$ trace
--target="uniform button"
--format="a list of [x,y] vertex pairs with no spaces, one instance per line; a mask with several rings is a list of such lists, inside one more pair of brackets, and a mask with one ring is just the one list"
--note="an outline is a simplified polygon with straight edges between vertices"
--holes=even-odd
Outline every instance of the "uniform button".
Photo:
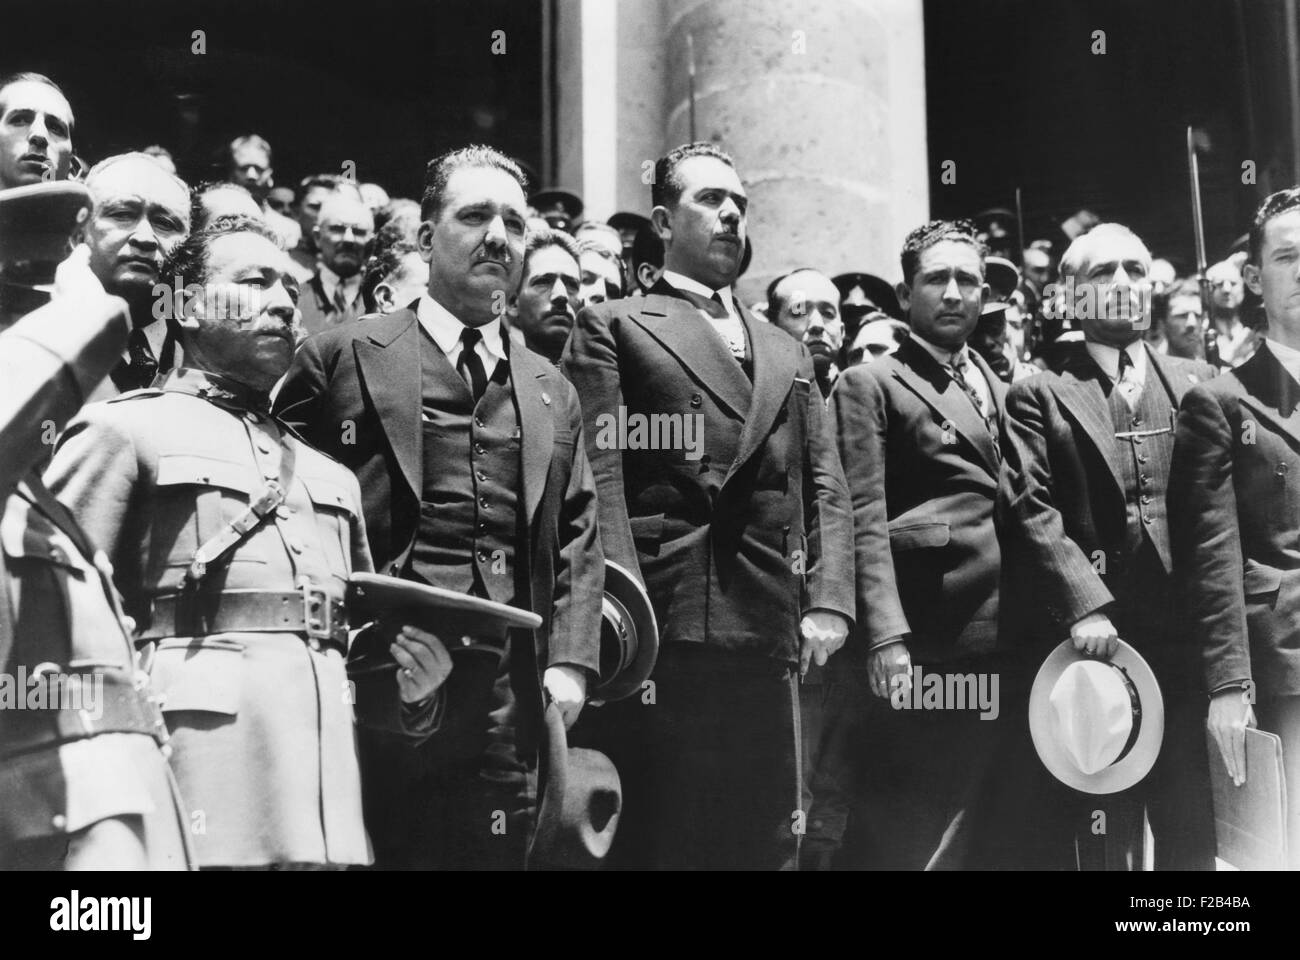
[[308,638],[308,644],[313,651],[319,652],[321,648],[320,640],[316,637],[313,636]]
[[476,555],[478,562],[482,563],[486,563],[488,559],[487,553],[485,551],[479,550]]
[[483,428],[484,424],[481,418],[476,416],[474,421],[475,425],[479,428]]
[[288,519],[296,512],[291,508],[285,505],[282,505],[276,508],[276,515],[281,519]]
[[1145,464],[1148,459],[1146,455],[1142,454],[1138,454],[1137,457],[1138,462]]
[[478,455],[483,455],[485,452],[485,448],[482,443],[477,443],[477,441],[474,445],[474,452]]
[[297,554],[301,554],[303,549],[302,544],[296,541],[289,541],[289,546],[293,553]]
[[1140,445],[1143,441],[1142,437],[1138,436],[1133,438],[1133,443]]
[[1153,522],[1153,518],[1149,515],[1144,514],[1142,518],[1144,523],[1149,524]]
[[1134,426],[1141,426],[1142,422],[1142,418],[1139,416],[1133,416],[1133,422]]
[[468,636],[462,636],[460,639],[460,643],[462,647],[467,647],[473,644],[472,638]]
[[485,473],[481,471],[476,471],[476,479],[480,482],[484,482],[488,479]]
[[1150,479],[1148,475],[1143,474],[1140,478],[1140,482],[1145,485],[1150,483]]
[[479,497],[479,503],[480,507],[485,510],[489,509],[489,505],[486,497]]
[[67,828],[67,820],[65,816],[61,814],[55,814],[50,822],[54,829],[61,831]]
[[691,396],[690,401],[691,408],[699,408],[702,404],[702,396],[697,393]]
[[271,446],[265,441],[259,440],[257,444],[258,449],[261,453],[269,455],[272,451]]
[[487,531],[487,526],[485,522],[481,521],[478,523],[477,532],[480,534],[485,534]]
[[1151,499],[1150,495],[1143,494],[1141,498],[1141,502],[1145,505],[1150,503]]

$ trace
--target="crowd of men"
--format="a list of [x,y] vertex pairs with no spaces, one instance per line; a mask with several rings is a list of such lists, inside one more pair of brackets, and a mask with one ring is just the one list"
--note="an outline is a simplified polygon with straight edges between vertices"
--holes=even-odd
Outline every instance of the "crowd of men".
[[[649,212],[584,222],[581,199],[565,189],[534,191],[519,163],[489,147],[467,146],[429,161],[418,201],[326,172],[277,186],[271,145],[255,134],[229,143],[225,178],[187,185],[161,146],[81,163],[70,103],[48,77],[21,73],[0,81],[0,478],[3,482],[0,669],[5,677],[90,677],[108,691],[95,708],[20,709],[0,695],[0,867],[524,869],[544,781],[545,712],[557,707],[571,741],[608,755],[622,781],[618,828],[604,865],[624,869],[1140,869],[1147,822],[1157,869],[1214,869],[1211,766],[1244,783],[1247,726],[1281,735],[1293,797],[1300,788],[1300,188],[1267,198],[1242,249],[1211,269],[1212,304],[1126,227],[1080,213],[1058,237],[1013,249],[1002,213],[919,225],[902,242],[899,282],[802,266],[772,281],[761,304],[743,304],[735,287],[750,262],[749,201],[736,161],[712,143],[686,143],[656,161]],[[395,610],[363,618],[348,582],[370,571],[536,612],[542,625],[495,640]],[[659,641],[653,672],[632,695],[600,702],[601,622],[607,564],[629,571],[650,597]],[[1030,731],[1031,686],[1059,647],[1084,664],[1051,692],[1079,779],[1054,777]],[[1164,735],[1132,784],[1094,789],[1153,730],[1161,714]],[[1140,704],[1125,650],[1150,667],[1163,706]],[[59,258],[14,259],[20,231],[63,243]],[[973,678],[979,703],[945,700],[943,678]],[[1289,820],[1292,859],[1300,859],[1300,804]],[[677,443],[656,443],[653,424],[678,423]]]

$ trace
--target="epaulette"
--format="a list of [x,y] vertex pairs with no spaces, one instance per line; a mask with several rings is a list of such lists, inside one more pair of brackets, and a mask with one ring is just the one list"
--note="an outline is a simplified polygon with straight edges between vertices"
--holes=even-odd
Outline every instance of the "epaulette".
[[165,392],[161,388],[151,387],[147,387],[127,391],[113,398],[106,400],[107,403],[114,403],[132,399],[160,396]]

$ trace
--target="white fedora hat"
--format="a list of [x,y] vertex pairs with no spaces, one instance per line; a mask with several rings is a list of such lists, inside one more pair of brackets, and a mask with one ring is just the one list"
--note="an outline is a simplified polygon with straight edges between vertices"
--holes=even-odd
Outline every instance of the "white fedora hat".
[[1029,718],[1032,739],[1041,761],[1056,778],[1074,789],[1093,794],[1113,794],[1135,785],[1150,771],[1160,751],[1164,729],[1163,698],[1151,668],[1132,646],[1120,640],[1115,655],[1109,662],[1091,658],[1075,650],[1072,641],[1066,640],[1052,651],[1038,671],[1030,693]]

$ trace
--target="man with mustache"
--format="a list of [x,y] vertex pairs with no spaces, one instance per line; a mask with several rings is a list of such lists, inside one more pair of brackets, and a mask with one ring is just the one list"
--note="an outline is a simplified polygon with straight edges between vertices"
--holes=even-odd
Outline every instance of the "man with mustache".
[[581,283],[580,258],[577,243],[566,233],[548,228],[530,231],[526,242],[523,275],[519,290],[508,311],[512,322],[521,332],[527,346],[557,365],[572,329],[578,305]]
[[999,428],[1005,386],[967,345],[989,290],[984,273],[985,248],[968,221],[933,221],[911,232],[904,242],[897,296],[912,332],[893,354],[844,370],[830,398],[832,420],[853,504],[859,635],[828,673],[839,690],[828,724],[836,726],[850,762],[850,816],[836,865],[860,869],[960,869],[969,865],[971,841],[980,829],[980,796],[990,779],[995,754],[1008,721],[1002,717],[985,719],[975,709],[908,710],[914,665],[930,675],[998,674],[998,592],[1001,556],[993,519],[1000,467]]
[[[842,475],[808,349],[769,324],[758,322],[732,295],[744,255],[749,199],[731,158],[712,143],[679,146],[658,161],[651,187],[652,221],[665,246],[664,274],[646,295],[588,307],[579,314],[563,363],[580,395],[599,497],[601,537],[609,558],[642,578],[653,604],[662,640],[657,665],[642,695],[607,704],[588,716],[589,737],[608,751],[623,778],[624,808],[611,859],[624,868],[782,869],[796,866],[806,811],[800,810],[798,677],[814,663],[821,666],[845,641],[852,613],[851,515]],[[609,421],[683,423],[702,431],[702,443],[642,442],[610,435]]]
[[524,865],[534,769],[545,704],[556,703],[570,725],[583,707],[589,675],[597,673],[603,578],[594,486],[585,453],[577,393],[551,363],[504,335],[502,317],[520,281],[525,247],[526,179],[516,163],[491,148],[475,146],[450,152],[428,163],[417,244],[430,269],[425,294],[402,309],[330,329],[304,343],[276,400],[277,410],[314,444],[352,469],[361,481],[370,546],[376,569],[383,573],[532,610],[544,618],[542,627],[501,637],[450,637],[456,666],[448,685],[445,728],[418,750],[368,734],[362,743],[367,769],[367,815],[379,867],[518,870]]
[[[129,153],[109,157],[92,167],[85,180],[94,204],[84,227],[84,239],[91,249],[90,267],[108,293],[124,298],[131,313],[132,329],[122,361],[111,372],[109,378],[90,399],[96,400],[152,385],[156,376],[178,365],[176,342],[166,320],[174,310],[175,276],[163,276],[163,262],[190,231],[190,191],[184,182],[167,172],[151,157],[142,153]],[[182,289],[193,278],[180,278]]]
[[317,224],[313,229],[313,237],[319,252],[316,271],[304,286],[300,303],[303,327],[309,336],[333,326],[355,320],[365,312],[361,291],[367,246],[374,234],[373,217],[368,207],[350,192],[340,191],[328,196],[322,203]]
[[804,266],[772,281],[768,289],[768,316],[771,321],[804,344],[812,357],[819,387],[824,397],[828,397],[838,376],[845,330],[839,311],[839,291],[829,277],[813,268]]
[[353,687],[345,670],[351,627],[345,589],[351,572],[371,570],[357,481],[348,470],[312,449],[270,415],[268,391],[286,372],[294,351],[295,308],[286,285],[290,261],[263,222],[236,215],[219,219],[178,246],[169,265],[200,287],[178,321],[188,366],[171,371],[159,387],[86,407],[61,437],[45,480],[111,558],[125,610],[134,619],[171,737],[173,767],[190,811],[190,831],[201,867],[338,867],[371,862],[363,821],[353,705],[361,719],[419,737],[432,730],[439,701],[435,695],[451,668],[447,653],[437,637],[401,623],[370,628],[355,642],[385,647],[402,668]]
[[59,87],[45,75],[27,72],[10,75],[0,81],[0,190],[51,180],[67,180],[73,155],[72,136],[74,119],[70,105]]
[[[1017,767],[1032,779],[1013,791],[1028,807],[1009,821],[1046,832],[1019,831],[1029,846],[1006,845],[1021,868],[1142,869],[1143,809],[1153,834],[1155,869],[1214,869],[1214,844],[1204,733],[1206,705],[1197,658],[1175,597],[1166,492],[1171,483],[1175,412],[1185,393],[1217,372],[1206,363],[1163,356],[1142,339],[1151,321],[1151,254],[1141,239],[1121,224],[1106,223],[1071,242],[1059,265],[1068,316],[1085,335],[1051,354],[1051,369],[1013,384],[1006,400],[1006,484],[1001,490],[1007,590],[1004,628],[1021,651],[1026,682],[1054,647],[1069,637],[1076,649],[1102,661],[1112,658],[1120,638],[1138,650],[1155,672],[1165,704],[1164,740],[1156,765],[1138,786],[1111,796],[1076,793],[1045,774],[1026,735],[1020,738]],[[1105,833],[1094,833],[1097,810],[1105,811]]]

